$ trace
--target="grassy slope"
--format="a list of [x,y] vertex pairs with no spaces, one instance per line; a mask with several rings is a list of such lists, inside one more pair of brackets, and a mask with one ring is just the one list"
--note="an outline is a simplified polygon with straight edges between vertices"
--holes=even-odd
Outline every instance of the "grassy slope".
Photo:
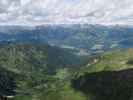
[[132,95],[133,85],[132,87],[133,82],[132,78],[133,72],[133,49],[129,49],[127,50],[118,50],[110,52],[107,52],[102,55],[98,56],[100,57],[95,58],[85,67],[80,69],[80,70],[78,73],[77,79],[74,79],[74,87],[79,90],[83,92],[88,95],[91,99],[88,100],[93,100],[93,99],[98,100],[132,100]]
[[81,68],[80,71],[82,73],[86,72],[90,73],[94,72],[107,71],[117,71],[126,69],[133,68],[133,63],[129,63],[133,61],[133,49],[126,49],[124,50],[117,50],[109,52],[103,53],[105,54],[100,55],[95,58],[93,58],[93,60],[86,65],[85,68]]

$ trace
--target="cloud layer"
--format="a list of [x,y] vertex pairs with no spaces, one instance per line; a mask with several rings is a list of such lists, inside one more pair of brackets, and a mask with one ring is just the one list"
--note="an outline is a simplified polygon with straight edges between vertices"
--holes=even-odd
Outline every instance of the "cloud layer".
[[55,23],[83,23],[102,24],[133,24],[133,0],[0,0],[0,24],[36,24]]

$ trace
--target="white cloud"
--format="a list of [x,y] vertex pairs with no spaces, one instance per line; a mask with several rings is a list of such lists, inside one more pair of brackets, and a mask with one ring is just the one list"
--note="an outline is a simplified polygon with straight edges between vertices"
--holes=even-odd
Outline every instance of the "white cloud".
[[114,23],[127,24],[133,24],[133,1],[131,0],[1,0],[0,3],[0,23],[22,24],[31,23],[37,24],[52,23],[96,23],[101,24],[99,23],[110,24]]

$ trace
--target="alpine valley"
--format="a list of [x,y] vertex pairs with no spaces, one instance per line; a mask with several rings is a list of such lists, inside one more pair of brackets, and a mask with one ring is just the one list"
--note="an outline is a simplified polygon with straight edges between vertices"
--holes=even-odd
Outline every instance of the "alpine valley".
[[4,100],[5,97],[10,100],[132,100],[133,98],[133,26],[129,26],[111,25],[106,26],[97,24],[96,25],[86,24],[48,24],[50,25],[34,26],[0,25],[0,99]]

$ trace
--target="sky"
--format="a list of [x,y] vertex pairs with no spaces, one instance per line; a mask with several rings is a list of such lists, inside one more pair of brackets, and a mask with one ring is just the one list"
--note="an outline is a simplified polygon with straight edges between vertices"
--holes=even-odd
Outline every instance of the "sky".
[[80,23],[99,24],[133,24],[133,0],[0,0],[0,24],[17,24],[22,25],[22,24],[27,25],[31,25],[50,24],[65,24]]

